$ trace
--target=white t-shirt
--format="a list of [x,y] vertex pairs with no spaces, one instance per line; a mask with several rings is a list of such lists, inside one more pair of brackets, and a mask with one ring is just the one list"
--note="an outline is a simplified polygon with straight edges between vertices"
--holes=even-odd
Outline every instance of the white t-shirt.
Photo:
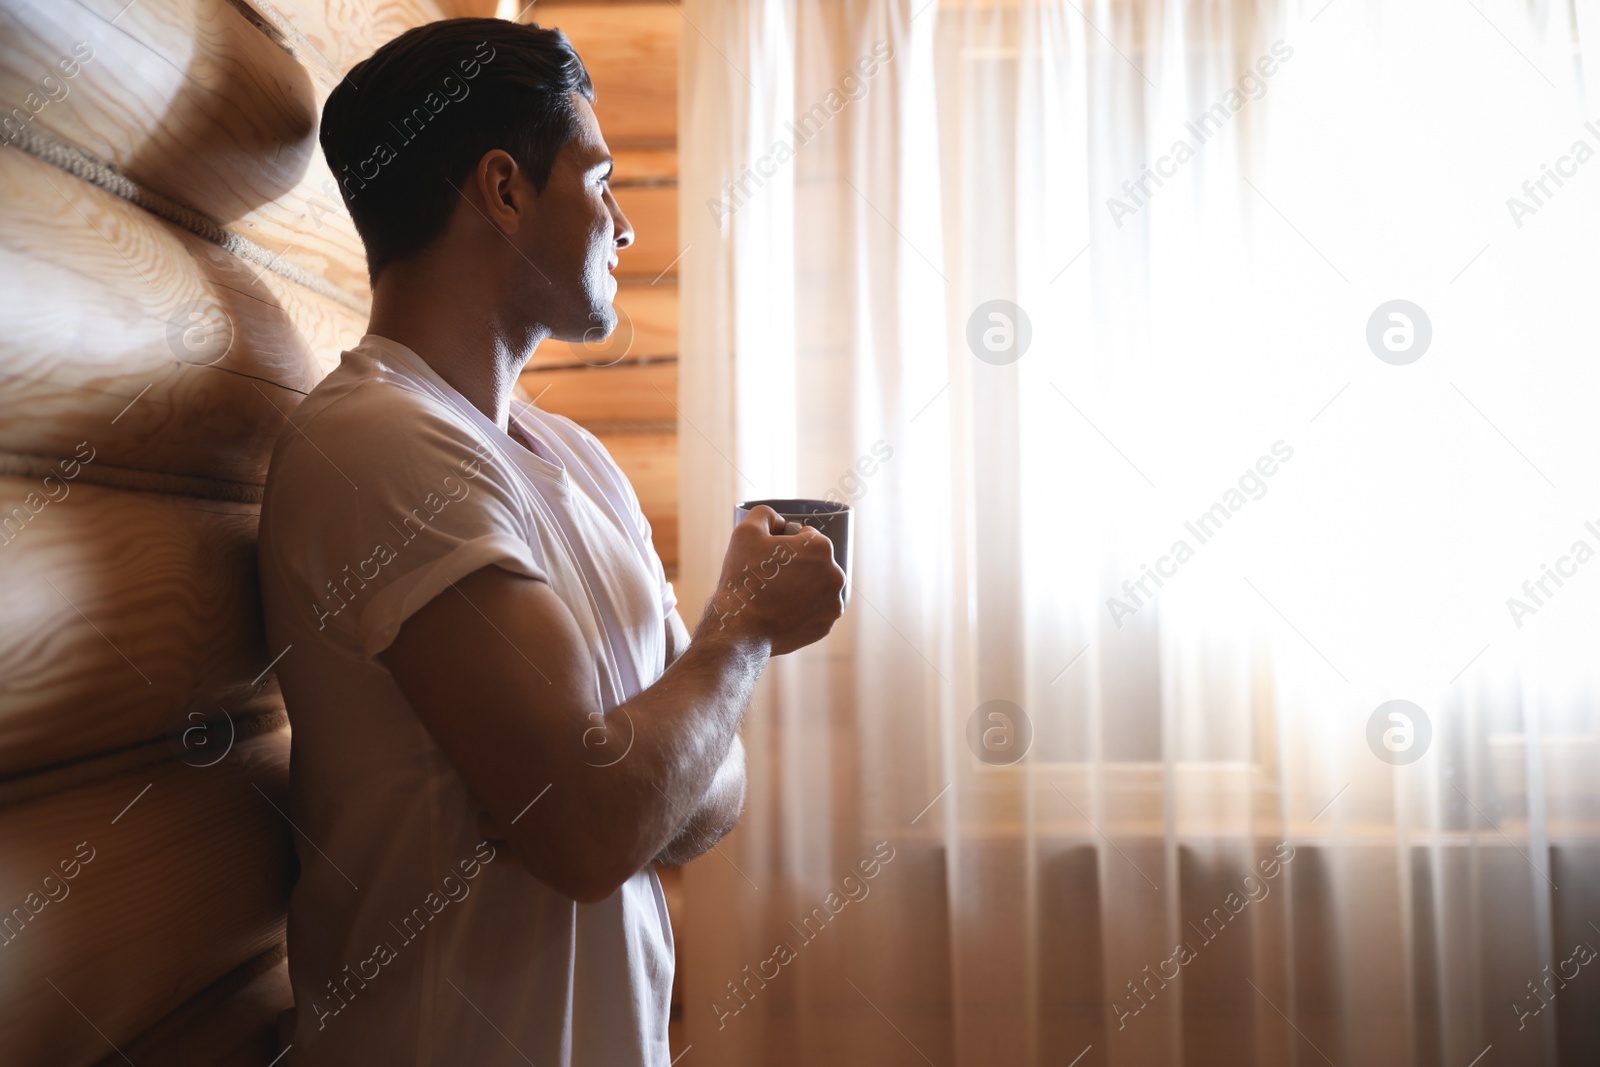
[[[267,481],[258,545],[267,632],[291,721],[291,811],[301,869],[289,906],[287,953],[297,1009],[279,1022],[288,1065],[576,1065],[669,1064],[667,1025],[674,958],[666,903],[654,868],[645,868],[605,901],[584,905],[564,897],[481,840],[465,783],[428,733],[379,659],[406,619],[457,580],[489,564],[547,582],[571,611],[593,656],[598,703],[608,710],[652,684],[665,669],[665,617],[676,604],[632,487],[598,440],[569,419],[527,407],[514,417],[539,454],[532,453],[487,419],[408,348],[368,334],[300,406],[278,439]],[[530,800],[546,784],[529,780]]]

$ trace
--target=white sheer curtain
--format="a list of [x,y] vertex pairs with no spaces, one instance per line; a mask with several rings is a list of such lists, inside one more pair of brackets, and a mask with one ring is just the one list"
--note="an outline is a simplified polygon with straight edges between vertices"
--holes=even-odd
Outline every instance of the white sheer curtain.
[[[772,664],[747,721],[750,799],[741,829],[686,873],[687,920],[678,934],[691,1064],[1352,1064],[1585,1063],[1600,1055],[1600,972],[1579,945],[1600,946],[1600,794],[1592,654],[1600,628],[1600,575],[1574,543],[1600,548],[1592,302],[1600,163],[1582,97],[1591,3],[1078,3],[1062,0],[803,3],[686,0],[681,77],[683,601],[709,596],[737,500],[830,493],[856,509],[854,601],[828,641]],[[1384,347],[1394,328],[1412,331],[1408,352]]]

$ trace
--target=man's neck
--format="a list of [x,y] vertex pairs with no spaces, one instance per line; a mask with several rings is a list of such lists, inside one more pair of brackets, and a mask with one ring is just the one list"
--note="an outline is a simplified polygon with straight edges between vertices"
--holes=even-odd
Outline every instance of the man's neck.
[[462,278],[438,279],[422,277],[398,264],[388,267],[375,287],[368,331],[409,347],[455,390],[501,429],[507,429],[510,403],[518,375],[549,330],[534,324],[510,321],[487,288],[463,283]]

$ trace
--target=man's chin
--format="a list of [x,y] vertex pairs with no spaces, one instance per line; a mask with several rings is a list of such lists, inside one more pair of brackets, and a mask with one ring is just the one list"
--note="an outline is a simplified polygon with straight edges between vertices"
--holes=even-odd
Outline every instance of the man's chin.
[[552,331],[552,339],[566,343],[573,356],[592,366],[600,367],[614,365],[628,356],[634,341],[633,324],[625,311],[614,308],[608,300],[593,306],[587,326],[581,328],[575,325],[568,330]]
[[595,304],[584,322],[568,324],[564,328],[553,331],[552,339],[578,344],[601,345],[611,337],[618,325],[618,314],[611,301],[607,300]]

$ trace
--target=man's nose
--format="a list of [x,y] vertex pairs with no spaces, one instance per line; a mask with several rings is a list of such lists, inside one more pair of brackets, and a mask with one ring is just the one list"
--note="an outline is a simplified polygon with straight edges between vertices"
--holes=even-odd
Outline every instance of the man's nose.
[[614,240],[617,248],[622,249],[631,246],[634,242],[635,235],[630,223],[614,197],[608,192],[608,199],[614,222]]

